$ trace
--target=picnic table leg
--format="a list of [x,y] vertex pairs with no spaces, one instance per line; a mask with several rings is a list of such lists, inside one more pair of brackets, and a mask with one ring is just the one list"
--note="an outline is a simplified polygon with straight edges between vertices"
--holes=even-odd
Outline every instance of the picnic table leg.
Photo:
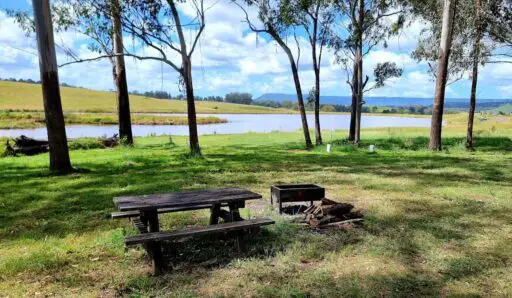
[[239,211],[239,203],[237,202],[232,202],[228,204],[231,216],[232,221],[240,221],[244,219],[242,218],[241,217]]
[[[156,275],[162,274],[164,265],[161,244],[160,242],[153,242],[148,244],[148,251],[151,255],[153,259],[154,271]],[[156,210],[147,211],[141,212],[142,216],[148,221],[149,232],[159,232],[159,225],[158,214]]]
[[210,223],[208,224],[213,225],[218,224],[219,217],[221,209],[219,208],[221,208],[220,204],[213,204],[211,208]]

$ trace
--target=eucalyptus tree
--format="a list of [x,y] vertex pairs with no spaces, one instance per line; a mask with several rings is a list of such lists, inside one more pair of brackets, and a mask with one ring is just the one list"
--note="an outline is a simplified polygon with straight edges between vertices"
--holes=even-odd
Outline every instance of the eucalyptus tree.
[[453,33],[453,29],[456,10],[457,0],[444,0],[444,5],[443,9],[441,35],[440,40],[436,81],[434,100],[432,111],[431,128],[429,146],[430,150],[441,151],[441,146],[442,122],[444,106],[445,92],[448,74],[448,67]]
[[[116,88],[116,98],[118,114],[119,132],[120,138],[127,144],[133,144],[133,138],[131,124],[129,97],[124,58],[122,54],[124,48],[121,28],[120,17],[121,6],[119,0],[110,0],[105,3],[111,11],[107,12],[97,9],[93,1],[85,0],[55,0],[51,8],[53,23],[57,32],[76,32],[87,37],[89,41],[86,47],[91,51],[100,55],[106,54],[112,68],[113,81]],[[11,11],[10,14],[14,16],[16,20],[21,26],[27,34],[34,32],[33,20],[28,12],[18,11]],[[72,64],[85,62],[90,60],[81,57],[68,45],[60,43],[59,47],[66,55],[71,60],[58,65],[61,67]]]
[[495,60],[492,62],[505,63],[512,63],[512,52],[512,0],[482,0],[489,3],[489,9],[483,11],[483,19],[486,24],[488,24],[488,32],[491,38],[505,48],[505,51],[498,53],[498,57],[502,58],[502,60]]
[[[192,56],[198,44],[205,27],[205,13],[204,0],[194,0],[186,1],[187,4],[191,5],[195,15],[190,21],[183,23],[177,8],[178,1],[170,0],[163,1],[157,0],[125,0],[125,4],[121,18],[124,32],[135,38],[149,48],[155,51],[155,55],[147,55],[130,53],[125,51],[125,56],[132,56],[142,60],[151,60],[160,61],[168,65],[180,75],[180,82],[185,92],[187,103],[187,108],[189,132],[189,147],[192,155],[201,155],[197,126],[192,70]],[[178,63],[168,55],[168,51],[177,55],[182,62]],[[190,39],[185,38],[185,33],[189,33]],[[178,42],[176,42],[176,34]]]
[[339,0],[337,4],[341,13],[340,22],[342,29],[338,36],[347,36],[332,39],[331,46],[335,49],[338,61],[344,68],[349,77],[346,82],[350,86],[352,93],[352,104],[349,140],[358,145],[360,141],[361,114],[364,103],[363,96],[364,92],[384,86],[384,82],[391,77],[401,76],[402,70],[394,63],[388,62],[377,65],[373,73],[379,76],[373,86],[367,85],[370,77],[364,76],[363,59],[379,44],[387,46],[386,40],[392,35],[397,34],[404,22],[404,11],[402,7],[392,1],[382,0]]
[[468,120],[466,148],[473,149],[473,125],[476,100],[476,92],[478,76],[478,68],[479,64],[488,63],[507,63],[512,64],[512,0],[474,0],[474,8],[473,45],[474,43],[472,55],[473,61],[472,84],[470,104]]
[[[164,1],[158,0],[124,0],[119,9],[112,9],[111,3],[101,0],[74,0],[88,6],[111,19],[117,17],[113,12],[119,13],[122,32],[132,37],[133,41],[137,43],[131,50],[124,46],[123,54],[117,53],[105,53],[92,58],[83,59],[80,61],[90,61],[104,58],[121,56],[130,57],[140,60],[147,60],[158,61],[169,66],[179,74],[180,85],[184,90],[186,96],[189,133],[189,143],[191,155],[201,155],[198,135],[192,73],[192,56],[197,47],[205,27],[205,13],[204,0],[194,0],[186,1],[184,5],[190,5],[195,16],[183,23],[177,6],[184,1],[168,0]],[[107,29],[106,24],[96,24],[98,31],[103,32]],[[186,39],[185,35],[191,37]],[[151,50],[146,53],[146,49]]]
[[131,121],[128,86],[127,82],[125,62],[124,56],[122,55],[124,50],[123,35],[121,23],[121,5],[119,0],[111,0],[112,37],[113,43],[113,53],[115,55],[115,63],[113,69],[113,76],[116,87],[118,111],[119,133],[120,138],[124,140],[128,144],[133,144],[133,138],[131,125]]
[[[500,57],[507,52],[495,52],[500,42],[492,36],[493,27],[504,28],[503,23],[494,17],[496,9],[495,4],[504,2],[500,0],[471,0],[457,2],[457,15],[453,21],[451,44],[449,52],[449,68],[447,68],[447,82],[460,81],[469,71],[471,80],[471,85],[466,140],[466,147],[472,150],[474,145],[473,134],[473,128],[477,91],[479,66],[488,63],[499,63],[500,61],[491,58]],[[429,61],[429,72],[438,80],[438,67],[434,61],[438,57],[441,38],[441,21],[443,14],[443,7],[435,3],[422,4],[424,9],[419,10],[419,16],[428,22],[428,26],[423,30],[417,47],[412,56],[419,61]],[[440,135],[431,141],[439,141],[439,144],[431,148],[435,150],[441,150]],[[436,123],[435,128],[441,130],[441,124]],[[428,8],[423,6],[428,4]],[[499,21],[500,25],[496,26]]]
[[336,7],[331,0],[299,0],[297,1],[291,1],[287,4],[289,8],[296,10],[295,14],[297,19],[296,22],[305,30],[311,49],[313,71],[315,76],[315,83],[312,92],[314,100],[315,126],[315,136],[317,145],[322,144],[322,140],[320,124],[320,92],[321,88],[320,79],[320,74],[323,50],[334,37],[333,27],[336,16]]
[[[266,34],[272,38],[281,48],[287,56],[289,61],[296,91],[298,107],[301,117],[303,131],[306,147],[311,148],[312,146],[305,109],[301,84],[298,72],[298,68],[300,57],[300,46],[295,31],[297,25],[297,9],[290,9],[289,0],[279,0],[275,1],[267,0],[246,0],[241,3],[234,0],[233,3],[239,7],[243,12],[245,16],[245,20],[250,30],[258,34]],[[287,42],[287,37],[293,32],[298,51],[297,57],[294,56],[290,46]],[[247,11],[247,7],[256,9],[258,13],[258,20],[252,20]],[[256,24],[258,22],[262,24],[260,26]]]
[[70,162],[68,146],[61,100],[57,65],[50,8],[49,0],[33,0],[34,20],[34,24],[37,37],[40,71],[42,86],[45,115],[46,124],[49,144],[50,170],[59,173],[68,173],[73,170]]

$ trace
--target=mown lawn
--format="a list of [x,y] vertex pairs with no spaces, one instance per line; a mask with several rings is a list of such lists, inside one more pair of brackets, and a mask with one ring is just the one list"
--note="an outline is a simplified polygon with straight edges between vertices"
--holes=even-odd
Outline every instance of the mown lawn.
[[[448,117],[444,136],[445,152],[433,153],[426,150],[428,129],[375,129],[363,131],[364,144],[359,150],[344,143],[345,131],[335,131],[333,152],[327,154],[323,146],[310,151],[303,150],[300,133],[285,133],[201,136],[204,159],[188,158],[185,138],[174,138],[175,145],[169,144],[167,137],[137,138],[135,147],[104,150],[76,150],[71,152],[72,162],[81,172],[68,176],[50,176],[47,170],[47,156],[0,159],[0,295],[19,296],[47,295],[68,296],[135,296],[290,297],[473,296],[512,296],[512,117],[498,117],[476,121],[477,147],[475,153],[464,150],[463,115]],[[246,217],[271,216],[277,221],[276,225],[265,228],[260,236],[250,241],[247,249],[239,252],[229,240],[203,238],[187,240],[169,248],[175,270],[161,277],[153,277],[142,248],[124,250],[123,236],[135,232],[127,220],[113,221],[108,217],[113,210],[112,197],[125,194],[141,194],[236,185],[261,193],[265,200],[248,204],[242,215]],[[364,225],[345,230],[332,230],[321,233],[291,224],[288,218],[277,215],[269,205],[269,186],[281,182],[309,182],[326,186],[328,198],[353,204],[366,215]],[[164,225],[169,229],[194,224],[207,224],[208,211],[162,215]],[[377,153],[366,152],[367,144],[377,144]]]

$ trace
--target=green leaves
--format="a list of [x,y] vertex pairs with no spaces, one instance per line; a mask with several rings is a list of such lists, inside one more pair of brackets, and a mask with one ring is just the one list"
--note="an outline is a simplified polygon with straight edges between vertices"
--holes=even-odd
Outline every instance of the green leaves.
[[397,67],[396,63],[392,62],[386,62],[382,63],[378,63],[376,66],[374,70],[375,84],[375,88],[379,88],[384,86],[385,85],[385,81],[389,79],[390,78],[396,77],[400,77],[403,73],[403,69],[398,67]]

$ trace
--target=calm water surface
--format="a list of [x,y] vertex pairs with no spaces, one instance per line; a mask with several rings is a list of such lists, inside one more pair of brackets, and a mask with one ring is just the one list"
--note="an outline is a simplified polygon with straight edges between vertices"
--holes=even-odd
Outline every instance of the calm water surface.
[[[213,134],[239,134],[249,132],[296,131],[302,127],[300,115],[280,114],[198,114],[198,116],[216,116],[221,118],[228,119],[228,123],[204,125],[198,125],[198,131],[200,135]],[[362,128],[389,127],[429,127],[431,119],[427,118],[415,118],[384,116],[362,116]],[[68,138],[93,137],[110,136],[118,132],[118,125],[106,125],[102,126],[92,125],[67,125],[66,130]],[[188,126],[184,125],[132,125],[133,136],[162,135],[188,135]],[[339,115],[323,114],[321,117],[321,128],[329,130],[332,129],[349,129],[350,115]],[[46,127],[33,129],[0,129],[0,136],[7,137],[15,137],[23,134],[29,137],[41,139],[46,139]],[[314,128],[314,115],[308,115],[308,123],[310,128]],[[180,114],[150,114],[153,115],[182,115]]]

